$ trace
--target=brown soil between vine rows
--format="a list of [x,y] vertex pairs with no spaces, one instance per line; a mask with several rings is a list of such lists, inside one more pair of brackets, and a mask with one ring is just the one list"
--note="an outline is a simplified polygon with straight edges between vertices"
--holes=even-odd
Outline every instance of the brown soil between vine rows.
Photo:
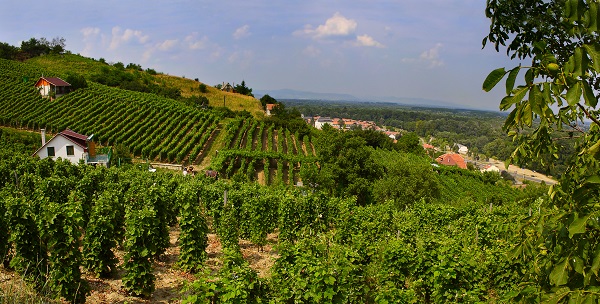
[[[115,251],[119,261],[118,269],[112,278],[104,279],[95,278],[92,274],[84,273],[84,279],[89,283],[91,291],[86,299],[86,303],[180,303],[187,295],[181,291],[186,282],[192,282],[196,279],[194,275],[177,269],[175,265],[179,256],[178,236],[180,232],[179,227],[170,227],[170,245],[165,254],[154,262],[154,273],[156,277],[155,289],[150,298],[141,298],[128,295],[122,288],[122,278],[125,273],[122,268],[124,252],[119,250]],[[260,277],[270,277],[270,269],[278,255],[273,247],[277,242],[277,234],[268,234],[267,243],[261,250],[250,242],[245,240],[240,240],[240,245],[243,256],[249,263],[251,268],[257,272]],[[204,265],[215,275],[222,266],[222,247],[217,235],[212,233],[207,236],[209,243],[207,248],[208,258]],[[24,287],[19,275],[0,266],[0,294],[6,294],[10,292],[32,292]]]

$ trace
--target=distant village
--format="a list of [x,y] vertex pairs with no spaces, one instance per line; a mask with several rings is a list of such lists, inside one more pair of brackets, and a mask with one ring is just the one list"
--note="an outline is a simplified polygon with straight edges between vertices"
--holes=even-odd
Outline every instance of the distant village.
[[[348,118],[337,118],[317,116],[310,117],[302,116],[306,123],[318,129],[322,129],[325,124],[328,124],[335,129],[342,130],[352,130],[358,128],[364,130],[373,130],[383,132],[395,142],[402,136],[401,132],[388,130],[379,126],[373,121],[356,120]],[[453,148],[456,152],[445,153],[435,158],[436,162],[441,165],[451,166],[455,166],[463,169],[467,169],[467,162],[464,157],[469,154],[469,150],[467,146],[458,143],[454,143]],[[422,146],[426,151],[433,152],[443,152],[450,149],[448,147],[443,151],[430,144],[423,142]],[[486,165],[480,168],[481,172],[491,171],[500,173],[500,170],[498,167],[491,165]],[[273,107],[267,107],[267,115],[270,115],[269,111]]]

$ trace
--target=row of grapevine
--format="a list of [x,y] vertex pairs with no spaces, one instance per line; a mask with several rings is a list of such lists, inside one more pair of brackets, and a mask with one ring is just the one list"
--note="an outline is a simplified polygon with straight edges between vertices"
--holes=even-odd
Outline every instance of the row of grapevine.
[[[93,83],[90,83],[88,88],[77,90],[53,101],[41,97],[34,88],[32,81],[25,82],[15,73],[7,73],[5,69],[0,76],[0,124],[13,127],[37,130],[44,128],[50,133],[56,133],[68,128],[83,134],[96,134],[96,140],[108,145],[121,144],[128,148],[134,155],[152,159],[157,158],[171,162],[194,161],[208,140],[221,117],[216,112],[195,110],[174,101],[149,94],[120,90]],[[2,60],[0,66],[4,66],[10,71],[18,70],[25,65]],[[33,70],[28,72],[35,75]]]
[[[430,203],[418,198],[399,205],[392,201],[359,206],[354,197],[332,197],[323,192],[260,186],[256,184],[189,176],[168,172],[150,172],[133,167],[111,168],[75,166],[65,161],[41,160],[14,153],[14,144],[3,147],[0,142],[0,253],[15,271],[39,290],[73,303],[84,303],[88,284],[80,271],[121,279],[124,290],[133,295],[152,296],[156,277],[155,260],[170,246],[167,227],[179,224],[181,231],[178,241],[180,255],[177,264],[180,269],[197,275],[197,280],[189,284],[187,303],[307,302],[364,303],[470,303],[516,301],[514,290],[519,290],[523,272],[531,266],[514,259],[508,253],[523,247],[517,234],[536,232],[528,230],[515,234],[522,220],[534,221],[538,212],[531,215],[530,210],[549,209],[550,215],[555,216],[560,212],[544,204],[546,188],[539,188],[541,195],[501,184],[492,184],[480,173],[461,170],[440,170],[436,175],[443,181],[444,203]],[[292,163],[314,161],[310,157],[277,152],[236,149],[219,152],[225,159],[238,159],[248,173],[250,167],[261,167],[260,161],[281,160],[283,170]],[[240,252],[240,238],[257,246],[276,245],[277,256],[267,278],[260,278]],[[217,271],[203,273],[207,258],[207,235],[211,232],[216,233],[223,249]],[[377,155],[387,161],[401,154],[380,151]],[[491,195],[498,196],[499,202],[491,208],[487,199]],[[122,265],[115,261],[115,251],[125,257]],[[267,239],[267,235],[276,235],[277,240]],[[583,227],[590,228],[595,224],[591,221]],[[589,238],[593,246],[598,240]],[[123,272],[114,272],[122,266]]]
[[307,135],[300,141],[298,134],[292,134],[289,130],[282,128],[277,128],[272,124],[266,124],[251,118],[244,119],[239,118],[229,122],[226,127],[225,144],[228,149],[220,150],[217,157],[213,159],[211,167],[227,177],[232,177],[238,173],[250,180],[255,180],[259,178],[257,172],[263,172],[265,184],[273,184],[292,185],[300,180],[299,169],[303,162],[315,163],[316,159],[312,143]]

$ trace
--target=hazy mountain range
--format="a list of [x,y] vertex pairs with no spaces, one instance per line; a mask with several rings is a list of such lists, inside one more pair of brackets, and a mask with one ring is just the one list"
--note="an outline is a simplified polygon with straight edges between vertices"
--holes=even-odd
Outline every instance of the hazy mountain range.
[[464,108],[466,106],[443,101],[419,98],[385,96],[371,96],[367,97],[363,96],[360,97],[348,94],[332,93],[321,93],[288,89],[266,90],[255,90],[252,91],[257,99],[267,94],[276,99],[294,99],[311,100],[334,101],[345,101],[368,102],[387,102],[405,105],[442,108]]

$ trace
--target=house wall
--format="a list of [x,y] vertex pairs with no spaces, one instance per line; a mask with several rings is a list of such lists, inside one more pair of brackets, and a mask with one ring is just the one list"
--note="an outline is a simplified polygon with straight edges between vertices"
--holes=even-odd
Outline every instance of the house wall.
[[323,125],[328,124],[332,125],[331,124],[331,122],[329,121],[322,122],[317,120],[316,122],[315,120],[315,128],[320,129],[318,130],[322,129]]
[[[55,151],[55,156],[51,158],[55,160],[59,158],[67,159],[74,164],[78,164],[80,159],[85,159],[85,153],[83,148],[75,144],[63,136],[59,134],[48,142],[45,147],[39,150],[36,154],[38,156],[42,159],[48,157],[47,152],[47,147],[54,147]],[[74,146],[74,155],[70,156],[67,155],[67,146]]]
[[49,95],[50,91],[50,85],[46,82],[45,86],[44,84],[37,87],[41,95],[45,97]]

